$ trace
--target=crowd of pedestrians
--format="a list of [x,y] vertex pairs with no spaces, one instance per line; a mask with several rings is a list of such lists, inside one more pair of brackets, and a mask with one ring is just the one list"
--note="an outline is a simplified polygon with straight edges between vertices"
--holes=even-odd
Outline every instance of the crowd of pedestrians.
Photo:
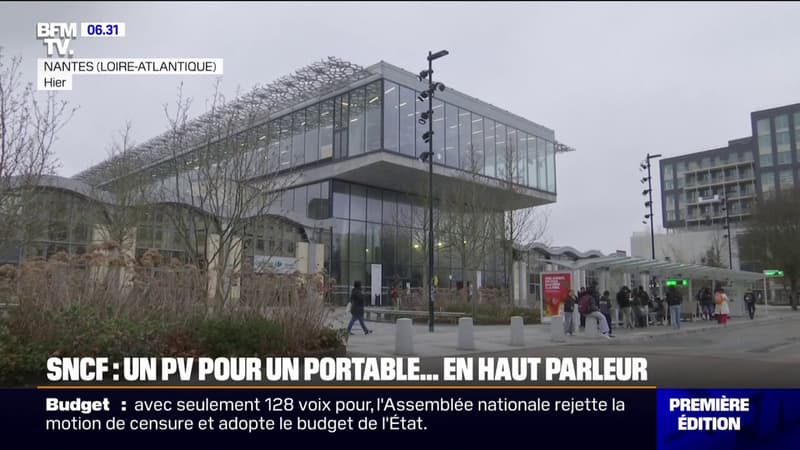
[[[616,293],[616,305],[622,317],[622,327],[626,329],[644,328],[650,325],[650,313],[654,315],[654,324],[667,324],[678,331],[681,327],[681,320],[684,298],[680,290],[675,286],[667,287],[664,297],[652,296],[641,286],[632,290],[627,286],[622,286]],[[582,330],[586,325],[587,319],[596,322],[601,335],[607,338],[613,337],[612,330],[617,317],[612,317],[613,306],[610,292],[606,290],[600,296],[596,284],[587,288],[581,287],[577,294],[571,288],[563,302],[564,332],[568,335],[575,335],[575,322],[579,322]],[[713,294],[710,287],[702,287],[695,296],[700,320],[715,320],[721,325],[726,326],[730,316],[730,299],[722,287],[715,288]],[[743,296],[750,320],[755,316],[755,296],[749,291]]]

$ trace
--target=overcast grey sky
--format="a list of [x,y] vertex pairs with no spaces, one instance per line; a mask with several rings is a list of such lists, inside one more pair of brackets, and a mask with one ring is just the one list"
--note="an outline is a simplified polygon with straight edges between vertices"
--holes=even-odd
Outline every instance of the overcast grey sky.
[[[269,82],[315,60],[333,55],[367,67],[381,59],[414,72],[424,67],[427,50],[449,49],[450,55],[437,64],[437,77],[448,85],[555,130],[557,139],[579,150],[557,158],[558,202],[554,205],[548,234],[552,244],[604,251],[629,250],[631,232],[644,230],[639,162],[647,152],[670,156],[724,146],[728,140],[750,135],[749,112],[800,101],[800,4],[796,3],[489,3],[264,3],[59,3],[0,3],[0,44],[7,54],[22,54],[26,75],[33,81],[36,58],[45,57],[44,47],[34,36],[37,21],[98,21],[127,23],[127,37],[119,39],[80,39],[71,44],[77,57],[224,57],[224,86],[227,93]],[[69,176],[105,158],[111,137],[130,119],[136,142],[142,142],[167,128],[161,106],[172,98],[181,80],[188,94],[199,100],[209,97],[214,79],[201,76],[78,76],[73,81],[74,90],[62,96],[81,108],[56,143],[61,175]],[[202,111],[202,102],[197,100],[195,114]]]

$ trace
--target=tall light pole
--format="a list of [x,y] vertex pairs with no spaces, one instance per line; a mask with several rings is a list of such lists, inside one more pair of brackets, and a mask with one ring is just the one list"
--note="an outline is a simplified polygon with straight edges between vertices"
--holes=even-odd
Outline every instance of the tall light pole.
[[724,228],[726,232],[725,238],[726,236],[728,242],[729,258],[729,269],[733,271],[732,260],[732,253],[731,234],[730,223],[729,210],[729,206],[727,202],[727,196],[722,198],[722,207],[725,212],[725,224]]
[[429,109],[421,114],[419,123],[423,124],[427,121],[429,126],[427,132],[423,134],[423,140],[429,144],[429,151],[420,155],[420,160],[428,162],[428,220],[428,275],[427,279],[428,287],[429,325],[429,331],[434,332],[433,268],[434,261],[433,203],[433,134],[433,98],[436,90],[444,91],[445,87],[442,83],[434,83],[432,76],[433,72],[432,65],[433,61],[449,54],[448,50],[441,50],[435,53],[429,51],[427,58],[428,64],[428,69],[421,72],[418,76],[419,81],[428,80],[428,90],[422,92],[417,99],[423,103],[427,98]]
[[648,153],[646,156],[646,160],[640,166],[643,170],[647,169],[647,176],[642,182],[646,181],[648,185],[648,189],[642,192],[643,195],[649,196],[649,200],[645,203],[645,207],[649,207],[649,214],[645,215],[645,219],[649,219],[651,235],[651,259],[655,260],[654,228],[653,215],[652,187],[651,164],[651,160],[663,156],[660,154],[656,154],[652,155]]

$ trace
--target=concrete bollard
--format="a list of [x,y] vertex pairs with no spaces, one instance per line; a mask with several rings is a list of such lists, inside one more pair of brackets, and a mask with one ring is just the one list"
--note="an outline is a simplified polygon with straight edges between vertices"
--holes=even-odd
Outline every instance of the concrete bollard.
[[396,323],[396,330],[395,353],[398,355],[414,355],[414,349],[413,336],[414,332],[412,319],[408,318],[399,318]]
[[550,325],[551,339],[556,342],[561,342],[565,341],[564,326],[564,319],[561,315],[551,317]]
[[515,346],[524,346],[524,332],[523,319],[520,315],[511,317],[510,330],[510,345]]
[[459,319],[458,328],[458,350],[475,350],[474,339],[473,319],[469,317],[463,317]]
[[585,324],[585,328],[584,332],[586,337],[597,337],[599,334],[598,326],[599,327],[598,321],[595,318],[586,316]]

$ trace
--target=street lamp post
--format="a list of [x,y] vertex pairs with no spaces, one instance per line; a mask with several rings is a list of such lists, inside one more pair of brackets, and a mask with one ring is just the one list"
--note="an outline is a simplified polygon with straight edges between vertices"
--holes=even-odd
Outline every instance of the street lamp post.
[[731,234],[730,223],[729,210],[729,206],[727,202],[727,197],[722,197],[722,206],[725,213],[725,224],[724,228],[726,232],[725,238],[726,236],[728,242],[729,258],[729,269],[733,271],[732,260],[732,251]]
[[648,195],[648,200],[645,205],[645,206],[649,207],[649,213],[644,217],[650,221],[651,241],[651,259],[655,260],[654,228],[653,215],[652,185],[651,166],[651,160],[663,156],[660,154],[656,154],[652,155],[648,153],[646,156],[646,162],[641,165],[642,169],[647,169],[647,175],[646,180],[648,184],[648,189],[643,192],[643,195]]
[[428,213],[429,218],[428,225],[428,275],[427,279],[428,287],[429,331],[433,333],[434,329],[433,268],[434,254],[433,209],[433,158],[434,154],[433,149],[433,97],[436,90],[444,91],[445,87],[443,83],[434,83],[432,76],[433,72],[432,65],[433,61],[449,54],[448,50],[442,50],[435,53],[429,51],[427,58],[428,62],[428,69],[421,72],[418,76],[419,81],[428,80],[428,90],[421,93],[418,99],[424,102],[427,98],[428,104],[428,110],[422,113],[419,121],[421,125],[427,121],[429,126],[427,132],[423,134],[423,140],[429,144],[428,152],[419,155],[423,162],[427,160],[428,164],[428,200],[429,204]]

